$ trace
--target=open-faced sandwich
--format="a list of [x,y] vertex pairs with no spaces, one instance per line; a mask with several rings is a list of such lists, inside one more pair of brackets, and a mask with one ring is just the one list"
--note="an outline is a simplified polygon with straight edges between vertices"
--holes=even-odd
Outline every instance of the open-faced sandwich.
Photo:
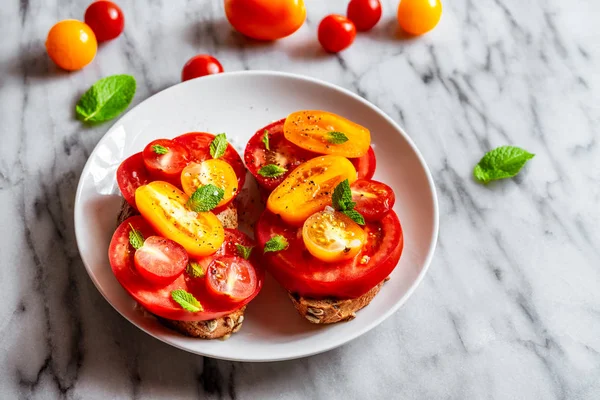
[[240,157],[222,133],[216,136],[208,133],[193,132],[171,139],[161,139],[150,142],[144,149],[123,161],[117,171],[117,181],[124,198],[118,226],[113,236],[109,250],[109,258],[113,273],[125,290],[145,309],[156,316],[163,324],[189,336],[210,339],[227,337],[241,328],[246,305],[256,296],[262,287],[264,274],[258,262],[253,240],[237,229],[238,222],[235,198],[244,185],[246,170]]
[[340,116],[322,111],[299,111],[258,131],[248,142],[244,156],[248,168],[257,180],[266,199],[266,209],[255,226],[256,238],[266,268],[288,292],[294,306],[309,322],[323,324],[349,320],[355,318],[355,312],[369,304],[398,263],[403,249],[403,235],[398,217],[392,209],[395,201],[394,191],[383,183],[372,180],[376,164],[369,130]]

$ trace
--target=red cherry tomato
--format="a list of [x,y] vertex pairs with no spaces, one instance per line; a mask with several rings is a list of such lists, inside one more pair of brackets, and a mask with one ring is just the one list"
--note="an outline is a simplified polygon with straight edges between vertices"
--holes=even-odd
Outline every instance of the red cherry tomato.
[[182,246],[171,240],[158,236],[150,236],[144,240],[143,246],[136,250],[134,257],[134,261],[136,269],[143,278],[152,283],[167,284],[173,281],[183,273],[188,263],[188,254]]
[[193,57],[183,66],[181,78],[183,82],[192,79],[208,75],[222,73],[224,70],[222,66],[218,60],[210,55],[202,54]]
[[208,291],[217,296],[221,296],[232,302],[238,302],[248,297],[255,291],[257,283],[256,273],[249,261],[239,256],[226,256],[215,258],[208,267],[206,283]]
[[92,3],[86,10],[84,18],[85,23],[90,26],[94,33],[98,42],[106,41],[114,39],[120,35],[124,28],[124,17],[122,11],[117,5],[110,1],[100,0]]
[[148,171],[156,178],[160,180],[166,180],[170,182],[175,182],[176,186],[180,186],[180,175],[183,169],[187,164],[189,160],[189,152],[185,146],[168,139],[158,139],[151,142],[144,148],[143,153],[144,163]]
[[145,166],[143,156],[141,152],[139,152],[131,156],[122,162],[117,170],[117,183],[124,198],[133,208],[137,210],[137,207],[135,201],[135,192],[137,188],[148,183],[152,180]]
[[393,207],[395,203],[395,195],[391,187],[383,183],[376,181],[363,179],[359,179],[351,184],[352,200],[356,203],[355,210],[362,214],[366,221],[377,221],[382,219]]
[[356,29],[352,21],[343,16],[333,14],[325,17],[318,26],[318,39],[323,48],[328,52],[335,53],[342,51],[352,44],[356,35]]
[[381,4],[379,0],[351,0],[348,5],[347,12],[347,16],[354,24],[358,31],[367,31],[373,28],[381,18],[382,12]]
[[351,158],[349,159],[352,163],[357,171],[358,179],[371,179],[375,173],[376,165],[376,157],[373,148],[369,147],[368,153],[359,158]]

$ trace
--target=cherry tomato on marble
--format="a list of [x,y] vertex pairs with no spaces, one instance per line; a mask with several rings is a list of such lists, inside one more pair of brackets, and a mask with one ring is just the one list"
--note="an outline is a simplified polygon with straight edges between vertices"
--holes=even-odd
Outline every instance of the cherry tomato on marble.
[[193,57],[183,66],[181,78],[183,82],[192,79],[208,75],[222,73],[224,70],[219,61],[215,58],[206,54],[201,54]]
[[106,41],[114,39],[120,35],[124,28],[124,17],[120,8],[113,2],[104,0],[100,0],[92,3],[87,9],[84,17],[85,23],[89,25],[96,35],[96,39],[100,42]]
[[442,6],[440,0],[401,0],[398,8],[397,17],[399,24],[403,30],[413,35],[421,35],[433,29],[438,23],[441,17],[442,11]]
[[348,5],[347,12],[347,16],[354,24],[358,31],[367,31],[373,28],[381,18],[382,12],[381,4],[379,0],[351,0]]
[[78,70],[89,64],[95,57],[97,50],[97,41],[94,33],[90,27],[83,22],[71,19],[61,21],[54,25],[50,30],[45,44],[47,52],[52,61],[61,68],[70,71]]
[[231,25],[239,32],[244,35],[257,40],[270,41],[279,39],[290,35],[300,28],[304,22],[306,17],[306,10],[303,0],[225,0],[224,4],[225,8],[226,16]]
[[352,21],[345,17],[340,15],[333,14],[325,17],[318,26],[318,39],[323,48],[330,53],[337,53],[349,47],[353,42],[356,35],[356,29]]

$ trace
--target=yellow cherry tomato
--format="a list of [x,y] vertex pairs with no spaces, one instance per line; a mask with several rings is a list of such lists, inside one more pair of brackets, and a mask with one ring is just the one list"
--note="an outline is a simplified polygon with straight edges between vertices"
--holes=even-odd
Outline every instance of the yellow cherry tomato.
[[330,155],[316,157],[306,162],[297,167],[270,195],[267,201],[267,208],[272,212],[280,215],[283,220],[289,224],[296,226],[302,226],[305,220],[314,213],[323,210],[327,205],[331,205],[332,194],[335,187],[347,178],[351,183],[357,180],[357,173],[351,162],[345,157]]
[[224,198],[219,202],[218,207],[225,205],[234,198],[238,190],[238,181],[234,170],[228,163],[220,159],[211,159],[198,163],[191,163],[182,170],[181,177],[182,188],[189,197],[202,185],[212,184],[224,190]]
[[92,61],[96,55],[97,47],[97,41],[94,33],[88,25],[80,21],[74,20],[63,20],[54,25],[50,30],[47,37],[46,44],[47,53],[54,63],[65,70],[72,71],[81,69]]
[[302,234],[304,243],[308,251],[315,257],[326,262],[334,262],[352,258],[357,255],[367,241],[367,236],[364,230],[355,222],[343,213],[329,209],[314,214],[307,219],[303,225]]
[[224,240],[224,229],[221,223],[212,212],[194,212],[187,208],[186,204],[189,198],[186,194],[170,183],[159,181],[154,181],[136,189],[135,200],[137,208],[146,221],[148,221],[159,234],[178,243],[183,246],[190,256],[201,257],[215,253],[220,247]]
[[398,7],[397,18],[400,25],[403,30],[413,35],[421,35],[433,29],[438,23],[441,17],[442,11],[442,6],[440,0],[401,0],[401,1]]
[[361,157],[367,153],[371,142],[370,131],[366,128],[338,115],[323,111],[300,111],[290,114],[286,119],[284,125],[284,135],[290,141],[300,147],[321,154],[330,154],[353,158]]

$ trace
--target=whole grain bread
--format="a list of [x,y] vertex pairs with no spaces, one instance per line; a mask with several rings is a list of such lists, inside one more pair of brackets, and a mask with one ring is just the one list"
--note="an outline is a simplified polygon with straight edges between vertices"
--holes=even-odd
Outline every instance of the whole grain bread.
[[[215,339],[217,338],[226,339],[241,328],[244,317],[245,306],[224,317],[206,321],[181,321],[165,319],[157,316],[158,321],[164,325],[181,333],[187,336],[205,339]],[[238,227],[237,209],[232,201],[226,208],[216,215],[225,228],[230,228],[234,229]],[[125,201],[123,200],[117,221],[120,225],[124,220],[139,213]]]

